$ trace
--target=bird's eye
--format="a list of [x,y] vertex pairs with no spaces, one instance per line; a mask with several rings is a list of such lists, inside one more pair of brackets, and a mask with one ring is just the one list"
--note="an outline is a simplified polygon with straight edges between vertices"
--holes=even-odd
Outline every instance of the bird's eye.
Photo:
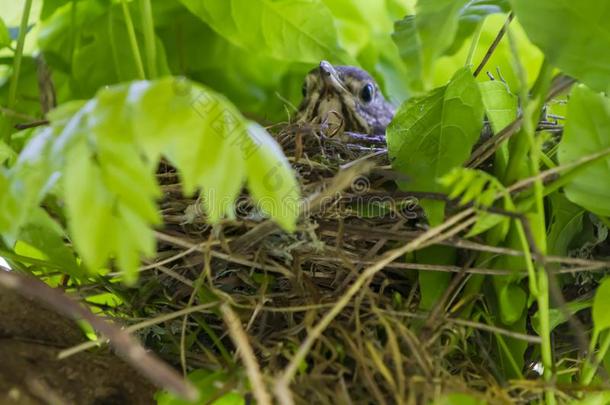
[[371,102],[373,98],[374,94],[374,87],[371,83],[367,83],[361,90],[360,95],[361,100],[367,103]]
[[307,83],[305,83],[307,82],[303,83],[301,91],[302,91],[302,96],[305,97],[306,97],[307,93]]

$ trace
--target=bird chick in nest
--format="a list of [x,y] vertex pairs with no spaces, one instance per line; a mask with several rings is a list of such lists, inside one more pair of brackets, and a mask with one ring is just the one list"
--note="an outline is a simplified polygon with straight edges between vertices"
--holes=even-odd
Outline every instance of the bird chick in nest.
[[308,73],[303,84],[303,99],[299,107],[296,117],[297,124],[311,123],[325,125],[333,135],[348,132],[371,135],[383,135],[395,112],[395,107],[385,99],[374,79],[365,71],[359,68],[350,66],[334,66],[323,60],[319,65]]

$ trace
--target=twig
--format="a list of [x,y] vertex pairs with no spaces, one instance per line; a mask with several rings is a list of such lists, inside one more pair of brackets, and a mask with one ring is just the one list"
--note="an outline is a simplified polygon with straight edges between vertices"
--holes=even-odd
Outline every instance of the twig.
[[473,74],[476,78],[478,76],[488,61],[491,57],[493,53],[502,39],[510,23],[514,17],[512,12],[508,15],[507,19],[498,33],[496,37],[488,49],[486,53],[480,63],[476,69]]
[[226,325],[227,325],[229,334],[235,345],[238,349],[245,366],[252,390],[258,404],[263,405],[272,405],[271,398],[265,387],[260,368],[246,334],[239,319],[235,313],[230,307],[228,303],[223,303],[220,307],[221,312]]
[[[176,318],[196,312],[203,311],[214,307],[218,305],[218,302],[209,302],[211,303],[202,304],[166,314],[163,314],[136,324],[134,324],[124,329],[125,333],[131,333],[162,323],[169,321]],[[108,342],[108,340],[104,338],[85,342],[59,352],[57,357],[60,359],[66,358],[78,353],[98,346]]]

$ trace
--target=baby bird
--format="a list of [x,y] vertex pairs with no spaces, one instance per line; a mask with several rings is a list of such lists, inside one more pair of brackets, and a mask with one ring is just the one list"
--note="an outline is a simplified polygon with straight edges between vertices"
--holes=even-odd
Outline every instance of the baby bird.
[[334,66],[323,60],[319,65],[308,73],[302,88],[303,98],[296,116],[297,123],[327,124],[336,132],[351,132],[372,135],[383,135],[387,126],[394,116],[395,109],[384,97],[374,79],[365,71],[359,68],[350,66]]

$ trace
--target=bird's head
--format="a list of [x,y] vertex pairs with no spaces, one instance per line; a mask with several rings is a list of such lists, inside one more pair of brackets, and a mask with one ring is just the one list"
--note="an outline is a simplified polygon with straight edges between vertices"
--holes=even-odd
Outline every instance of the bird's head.
[[395,109],[384,97],[374,79],[364,70],[350,66],[334,66],[323,60],[319,65],[308,73],[303,84],[303,99],[296,117],[298,122],[319,123],[325,122],[340,130],[368,134],[382,134],[394,115]]

